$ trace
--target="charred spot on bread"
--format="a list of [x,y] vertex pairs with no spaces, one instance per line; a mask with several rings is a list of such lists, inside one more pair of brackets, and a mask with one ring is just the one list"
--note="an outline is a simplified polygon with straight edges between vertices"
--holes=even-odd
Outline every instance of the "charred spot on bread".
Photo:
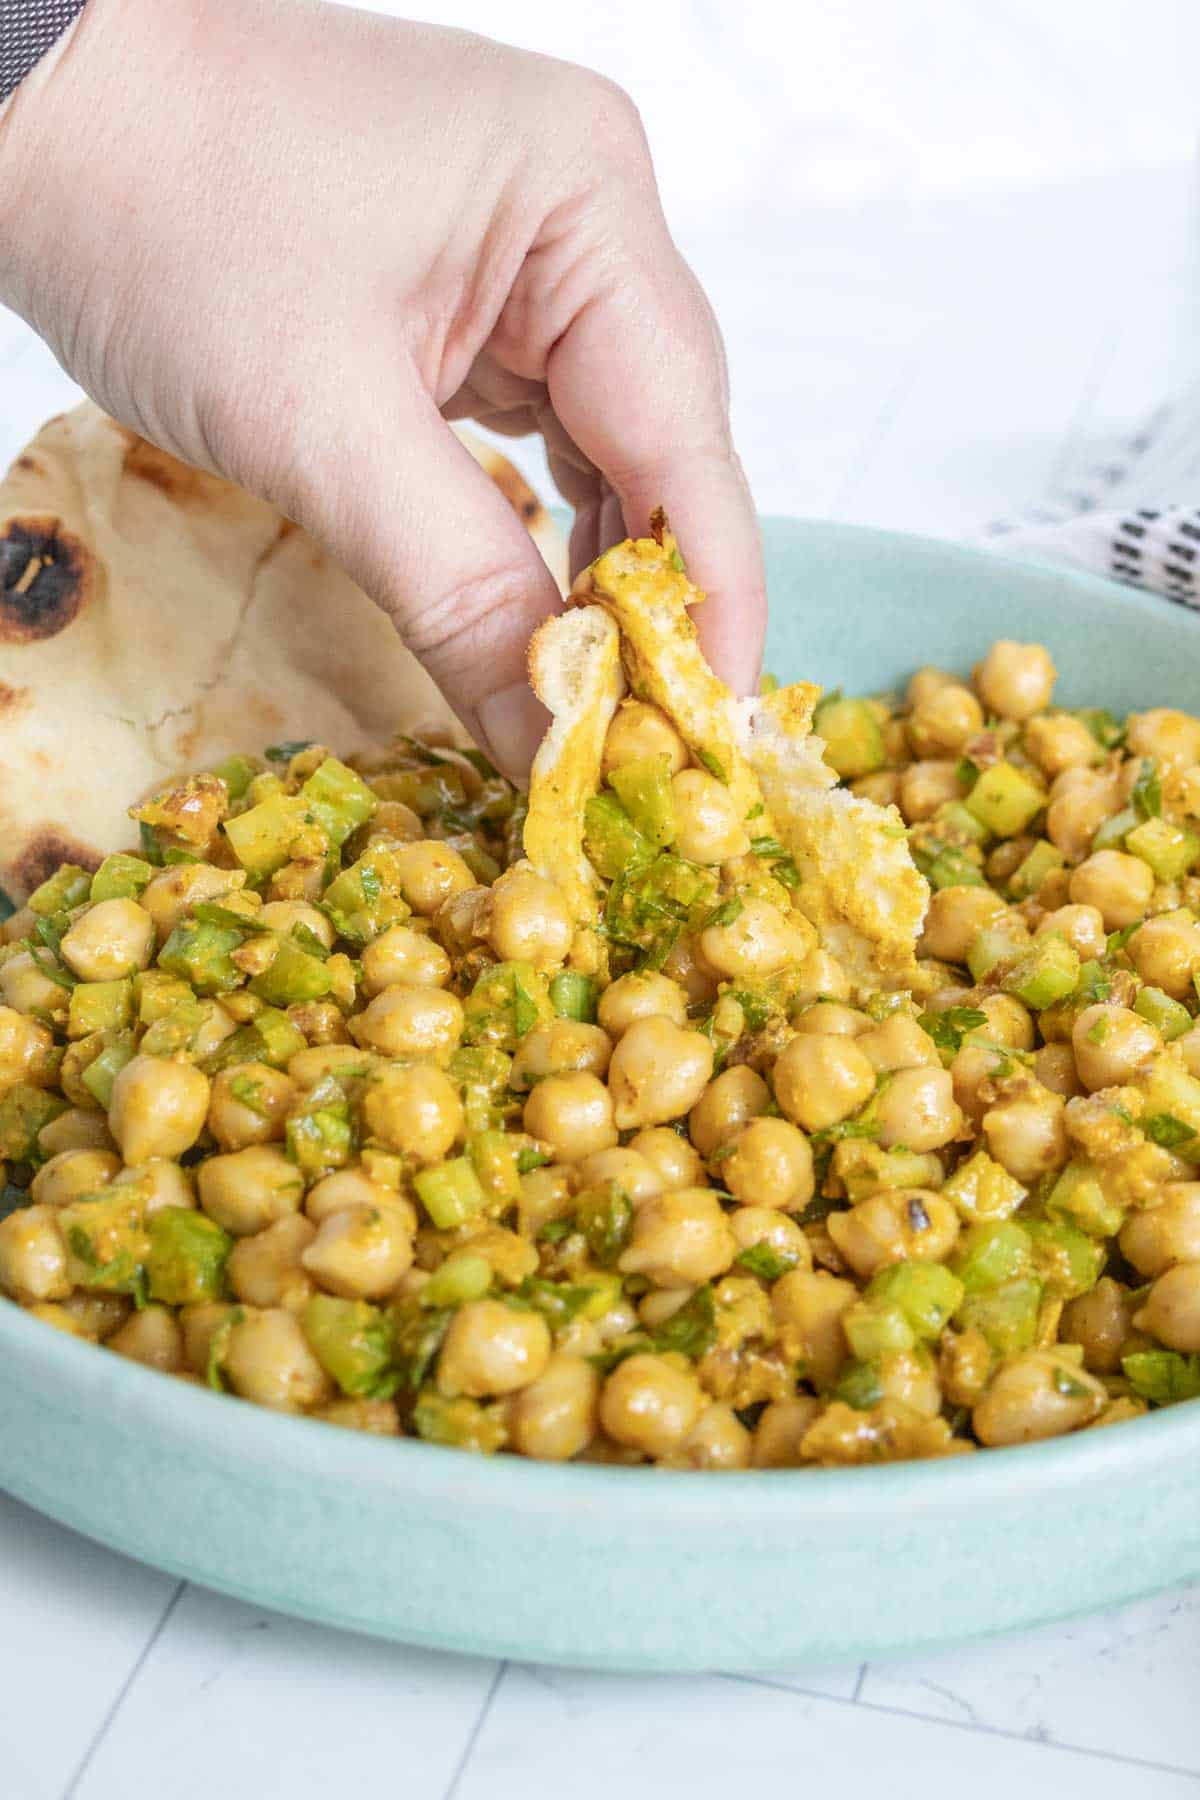
[[23,848],[13,860],[7,872],[10,882],[23,893],[31,892],[51,877],[62,864],[71,862],[94,873],[103,859],[101,852],[71,836],[66,829],[54,824],[47,824],[36,828]]
[[8,519],[0,533],[0,643],[27,644],[54,637],[73,622],[89,600],[93,585],[93,565],[91,555],[74,535],[66,531],[56,517],[40,516]]
[[218,478],[185,464],[134,433],[125,433],[129,443],[123,459],[126,473],[142,480],[179,506],[206,502],[214,490],[224,485]]

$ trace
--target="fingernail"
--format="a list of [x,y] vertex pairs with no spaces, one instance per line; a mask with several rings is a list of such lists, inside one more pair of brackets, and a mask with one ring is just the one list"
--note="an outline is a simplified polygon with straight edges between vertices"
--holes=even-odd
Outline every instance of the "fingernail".
[[522,785],[526,784],[533,757],[550,723],[550,716],[527,684],[518,683],[490,695],[479,703],[476,713],[486,742],[482,747],[500,769],[511,779]]

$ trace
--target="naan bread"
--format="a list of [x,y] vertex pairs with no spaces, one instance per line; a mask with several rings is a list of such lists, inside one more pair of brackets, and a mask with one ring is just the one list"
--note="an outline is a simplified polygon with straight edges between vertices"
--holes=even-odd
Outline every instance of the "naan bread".
[[[317,739],[344,754],[389,740],[398,731],[441,730],[462,741],[462,727],[382,612],[303,531],[242,490],[165,455],[88,404],[47,423],[0,484],[0,886],[21,899],[64,859],[90,866],[131,839],[126,807],[176,774],[284,739]],[[518,473],[483,440],[459,434],[518,511],[562,585],[566,553],[554,523]]]

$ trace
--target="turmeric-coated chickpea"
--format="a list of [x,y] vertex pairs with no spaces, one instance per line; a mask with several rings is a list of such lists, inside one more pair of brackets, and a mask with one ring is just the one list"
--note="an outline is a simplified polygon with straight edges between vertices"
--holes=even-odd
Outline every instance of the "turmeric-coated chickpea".
[[520,1454],[540,1460],[567,1461],[581,1452],[596,1433],[601,1377],[585,1356],[557,1352],[550,1357],[540,1376],[519,1391],[511,1404],[507,1419],[512,1445]]
[[[1096,905],[1089,903],[1073,903],[1060,906],[1047,912],[1039,924],[1035,937],[1060,936],[1075,949],[1081,960],[1100,959],[1106,954],[1107,934],[1103,915]],[[1071,882],[1082,871],[1077,869],[1071,876]]]
[[1128,1290],[1110,1277],[1104,1276],[1089,1291],[1070,1300],[1064,1308],[1058,1332],[1062,1341],[1077,1344],[1083,1349],[1085,1366],[1097,1374],[1114,1374],[1120,1371],[1123,1348],[1132,1332]]
[[597,1010],[598,1023],[612,1040],[618,1040],[634,1022],[647,1017],[663,1016],[682,1028],[687,1022],[687,997],[677,982],[657,971],[630,972],[611,983],[601,995]]
[[250,1235],[300,1208],[303,1197],[303,1178],[294,1164],[275,1145],[257,1145],[232,1153],[214,1156],[200,1163],[197,1173],[201,1209],[218,1224],[235,1236]]
[[222,1368],[235,1394],[277,1411],[299,1411],[333,1398],[333,1385],[309,1347],[297,1317],[284,1308],[273,1308],[247,1314],[232,1325]]
[[764,1113],[770,1105],[770,1092],[763,1078],[746,1064],[729,1067],[710,1082],[688,1114],[689,1136],[702,1157],[709,1157],[737,1134],[748,1121]]
[[25,1304],[61,1300],[70,1295],[73,1286],[67,1272],[67,1247],[58,1223],[57,1208],[40,1204],[19,1208],[0,1221],[0,1290]]
[[874,1110],[878,1125],[878,1141],[885,1149],[900,1144],[917,1153],[940,1148],[956,1136],[963,1124],[962,1114],[953,1096],[953,1082],[950,1073],[939,1066],[901,1068],[892,1075],[880,1092]]
[[1074,1097],[1083,1091],[1076,1069],[1073,1050],[1070,1044],[1065,1042],[1046,1043],[1036,1052],[1033,1065],[1033,1072],[1040,1083],[1046,1088],[1067,1098]]
[[1162,1049],[1162,1039],[1156,1027],[1128,1008],[1096,1003],[1084,1009],[1077,1018],[1072,1030],[1072,1047],[1079,1078],[1089,1091],[1129,1082],[1143,1065]]
[[796,1398],[769,1402],[759,1417],[753,1436],[752,1465],[757,1469],[794,1468],[804,1466],[806,1461],[800,1449],[803,1439],[820,1413],[822,1403],[814,1396],[801,1396]]
[[431,918],[447,899],[476,885],[476,878],[459,852],[451,846],[438,840],[425,839],[394,846],[392,853],[405,899],[415,912]]
[[857,1037],[871,1030],[872,1022],[868,1015],[851,1006],[833,1000],[818,1000],[793,1016],[794,1027],[800,1034]]
[[412,1202],[394,1189],[371,1177],[363,1167],[337,1169],[322,1178],[308,1190],[304,1203],[304,1211],[313,1224],[319,1226],[332,1214],[351,1208],[396,1208],[407,1221],[410,1234],[417,1228],[417,1214]]
[[1000,1073],[1010,1061],[1001,1049],[966,1041],[954,1056],[950,1069],[955,1101],[969,1120],[977,1126],[995,1098],[994,1084]]
[[964,1036],[964,1041],[980,1039],[1023,1051],[1033,1050],[1036,1035],[1033,1020],[1027,1008],[1016,997],[1002,993],[994,993],[983,996],[977,1006],[985,1015],[984,1023]]
[[140,897],[140,906],[150,917],[155,927],[158,940],[161,944],[197,902],[221,899],[223,903],[230,892],[243,889],[246,878],[244,870],[221,869],[207,863],[172,865],[154,875]]
[[1051,714],[1029,719],[1024,728],[1023,741],[1026,751],[1045,776],[1053,780],[1067,768],[1087,766],[1099,760],[1102,753],[1092,733],[1084,722],[1067,714]]
[[130,898],[113,898],[93,904],[75,920],[61,940],[61,956],[72,972],[84,981],[96,982],[117,980],[149,967],[156,941],[154,923],[144,908]]
[[548,1076],[581,1071],[603,1078],[608,1069],[612,1053],[612,1042],[606,1030],[597,1025],[566,1018],[559,1018],[534,1027],[519,1043],[510,1071],[510,1086],[517,1091],[526,1091]]
[[905,706],[911,711],[924,704],[938,692],[947,687],[955,687],[961,685],[957,677],[933,665],[924,665],[916,670],[910,678],[905,691]]
[[913,707],[906,722],[908,737],[915,756],[923,758],[961,754],[968,740],[982,729],[984,722],[983,712],[974,694],[965,686],[950,682],[936,689]]
[[777,1101],[788,1118],[809,1132],[824,1129],[854,1115],[874,1092],[876,1076],[874,1065],[852,1038],[828,1035],[797,1035],[786,1044],[774,1067],[774,1083]]
[[669,1456],[688,1435],[708,1401],[692,1369],[659,1355],[638,1354],[626,1359],[608,1376],[601,1395],[599,1411],[600,1422],[610,1438],[654,1460]]
[[63,986],[46,975],[28,951],[22,951],[7,958],[0,966],[0,991],[7,1006],[19,1014],[35,1016],[40,1019],[52,1021],[66,1017],[69,996]]
[[912,824],[930,817],[944,804],[961,799],[956,762],[952,760],[928,760],[910,764],[901,774],[899,785],[899,806],[906,823]]
[[655,1126],[642,1129],[631,1140],[629,1146],[647,1161],[658,1176],[662,1189],[669,1190],[703,1185],[705,1180],[703,1162],[687,1137],[666,1126]]
[[834,1379],[849,1350],[842,1324],[842,1313],[860,1297],[854,1283],[823,1272],[796,1270],[781,1277],[771,1288],[770,1297],[772,1313],[787,1360],[803,1364],[809,1379],[819,1388],[826,1388]]
[[49,1029],[35,1019],[7,1006],[0,1006],[0,1092],[19,1082],[35,1086],[46,1086],[52,1082],[54,1073],[53,1036]]
[[114,1150],[115,1142],[108,1128],[106,1115],[97,1109],[74,1106],[67,1109],[42,1127],[38,1135],[38,1147],[49,1158],[66,1150],[85,1149]]
[[976,1435],[984,1445],[997,1446],[1032,1442],[1064,1434],[1094,1421],[1106,1404],[1109,1396],[1100,1381],[1058,1350],[1025,1350],[1000,1366],[973,1411],[972,1422]]
[[514,1393],[539,1379],[549,1362],[552,1346],[550,1328],[539,1312],[512,1308],[501,1301],[484,1298],[458,1307],[443,1342],[437,1366],[437,1386],[440,1393],[450,1398],[464,1395],[475,1399]]
[[315,1290],[313,1281],[302,1266],[301,1257],[316,1236],[316,1226],[302,1214],[296,1213],[281,1218],[254,1235],[240,1238],[234,1245],[226,1265],[226,1275],[230,1289],[245,1304],[267,1309],[281,1307],[293,1311],[299,1310]]
[[582,1189],[613,1180],[635,1204],[663,1191],[664,1183],[660,1174],[650,1160],[631,1147],[613,1147],[596,1152],[584,1159],[579,1166],[579,1179]]
[[609,1082],[615,1125],[621,1130],[665,1123],[691,1110],[712,1076],[713,1046],[700,1032],[682,1029],[663,1017],[651,1017],[634,1021],[614,1048],[609,1070]]
[[486,934],[487,909],[489,904],[490,889],[482,884],[450,894],[433,915],[433,926],[439,940],[452,956],[461,956],[476,945]]
[[691,768],[674,775],[672,785],[676,822],[675,851],[687,860],[708,865],[718,864],[747,852],[750,847],[750,837],[728,787],[712,775],[700,769]]
[[150,1304],[131,1314],[127,1321],[107,1339],[108,1348],[129,1359],[165,1373],[177,1374],[184,1369],[183,1340],[178,1321],[170,1308],[160,1304]]
[[1131,756],[1153,757],[1166,769],[1183,768],[1200,761],[1200,719],[1173,708],[1153,708],[1144,712],[1129,714],[1126,727],[1126,744]]
[[154,1157],[176,1158],[193,1146],[205,1125],[210,1097],[209,1078],[191,1063],[138,1054],[116,1075],[108,1111],[109,1125],[127,1164],[140,1163]]
[[315,906],[306,902],[277,900],[266,902],[255,915],[255,922],[284,935],[292,934],[298,926],[308,931],[327,949],[332,949],[335,939],[335,932],[331,921]]
[[534,1088],[524,1106],[523,1123],[525,1131],[552,1146],[556,1161],[578,1162],[595,1152],[616,1145],[618,1136],[612,1096],[598,1077],[584,1070],[546,1077]]
[[1200,1352],[1200,1261],[1174,1264],[1156,1278],[1148,1296],[1132,1320],[1136,1328],[1148,1333],[1170,1349],[1186,1353]]
[[857,1276],[867,1280],[887,1264],[902,1260],[940,1261],[949,1253],[959,1233],[959,1218],[951,1202],[936,1191],[915,1189],[883,1190],[864,1199],[845,1211],[831,1213],[825,1224],[841,1256]]
[[741,1206],[728,1215],[728,1222],[740,1252],[762,1244],[783,1258],[790,1266],[805,1269],[812,1267],[811,1248],[802,1227],[785,1212],[768,1205],[753,1204]]
[[1063,1166],[1068,1157],[1069,1149],[1062,1095],[1031,1082],[1028,1087],[1002,1099],[983,1114],[982,1129],[989,1154],[1018,1181],[1027,1186],[1033,1185],[1044,1175]]
[[[663,965],[663,973],[675,983],[683,993],[686,1005],[704,1005],[716,999],[718,984],[716,976],[703,959],[699,950],[698,940],[693,934],[684,934],[673,945]],[[4,972],[0,968],[0,980]]]
[[844,1001],[849,1000],[851,989],[849,977],[842,963],[828,951],[815,947],[799,960],[794,975],[796,1003],[805,1006],[821,999]]
[[670,1191],[646,1199],[635,1211],[629,1245],[617,1263],[623,1274],[644,1275],[660,1287],[692,1287],[712,1279],[731,1267],[739,1247],[715,1192],[704,1187]]
[[974,885],[958,885],[942,888],[933,894],[926,914],[921,945],[922,954],[953,964],[963,964],[971,944],[981,929],[997,920],[1007,909],[1004,901],[988,887]]
[[398,985],[387,987],[369,1003],[365,1010],[350,1020],[350,1032],[358,1044],[389,1057],[428,1056],[444,1062],[459,1044],[464,1024],[464,1010],[457,996],[439,988]]
[[770,1117],[753,1118],[735,1136],[731,1153],[720,1164],[720,1180],[745,1207],[761,1205],[788,1211],[801,1211],[814,1196],[814,1169],[812,1149],[806,1136],[788,1120]]
[[347,1066],[360,1070],[372,1065],[372,1057],[358,1046],[347,1042],[313,1043],[295,1053],[287,1063],[287,1075],[299,1090],[308,1091],[327,1075]]
[[413,1261],[413,1235],[399,1209],[390,1205],[381,1207],[353,1206],[325,1216],[315,1238],[301,1254],[301,1264],[326,1292],[349,1299],[378,1299],[392,1292]]
[[989,713],[1021,722],[1044,710],[1049,704],[1057,673],[1048,651],[1041,644],[1024,644],[1008,640],[998,640],[992,646],[975,673],[976,687]]
[[529,867],[517,867],[502,875],[493,886],[488,912],[490,944],[499,960],[524,960],[540,971],[550,971],[560,966],[569,952],[576,929],[571,911],[559,887]]
[[1181,1181],[1166,1183],[1161,1190],[1162,1197],[1158,1204],[1132,1213],[1121,1230],[1119,1241],[1122,1254],[1143,1276],[1155,1278],[1177,1263],[1200,1263],[1200,1182]]
[[30,1196],[35,1203],[56,1206],[66,1205],[83,1194],[92,1192],[108,1184],[121,1167],[121,1159],[111,1151],[88,1149],[64,1151],[50,1158],[36,1173],[30,1186]]
[[699,941],[701,953],[708,965],[723,979],[751,982],[762,980],[795,958],[800,941],[782,911],[769,900],[749,896],[743,899],[738,915],[726,924],[712,924],[700,932]]
[[620,704],[607,732],[603,751],[602,770],[605,775],[627,763],[657,756],[666,756],[669,772],[673,775],[686,768],[689,760],[686,744],[669,719],[652,703],[627,698]]
[[1051,790],[1046,817],[1046,836],[1070,863],[1077,863],[1087,856],[1098,828],[1119,809],[1121,803],[1114,776],[1106,770],[1068,768],[1056,779]]
[[1194,994],[1194,979],[1200,971],[1200,924],[1187,909],[1178,909],[1148,918],[1127,942],[1127,952],[1142,981],[1159,988],[1178,1001],[1189,998]]
[[232,1150],[283,1138],[287,1114],[296,1097],[295,1085],[286,1073],[260,1062],[233,1065],[218,1072],[213,1078],[208,1111],[208,1128],[223,1150]]
[[753,1440],[750,1431],[743,1425],[732,1407],[722,1402],[713,1402],[707,1406],[674,1452],[665,1459],[666,1466],[674,1468],[718,1471],[741,1470],[750,1467]]
[[362,952],[363,986],[369,996],[374,997],[398,982],[417,987],[442,987],[449,981],[452,971],[451,959],[436,938],[405,925],[394,925],[370,942]]
[[1092,906],[1101,914],[1106,932],[1118,930],[1142,918],[1154,889],[1154,875],[1148,865],[1139,858],[1113,849],[1102,849],[1089,856],[1071,873],[1069,886],[1070,898],[1075,904]]
[[358,1398],[342,1397],[310,1411],[309,1416],[341,1427],[360,1431],[370,1435],[394,1437],[402,1436],[395,1401],[381,1398]]
[[363,1119],[368,1135],[387,1148],[412,1156],[424,1164],[443,1160],[463,1129],[463,1109],[457,1090],[443,1071],[428,1064],[385,1068],[368,1084],[362,1102]]
[[192,1173],[170,1158],[157,1157],[140,1164],[127,1165],[112,1177],[112,1186],[136,1185],[145,1216],[149,1218],[166,1207],[195,1209],[197,1202]]

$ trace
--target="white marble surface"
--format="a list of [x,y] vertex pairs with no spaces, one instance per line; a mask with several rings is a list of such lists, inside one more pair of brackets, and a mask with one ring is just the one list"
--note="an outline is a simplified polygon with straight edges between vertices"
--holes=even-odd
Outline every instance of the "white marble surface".
[[[611,0],[603,9],[511,0],[501,19],[479,0],[429,4],[423,12],[600,66],[632,88],[643,108],[676,234],[713,293],[728,339],[740,443],[761,505],[960,536],[1040,496],[1194,378],[1197,300],[1193,173],[1200,10],[1187,0],[841,0],[840,5]],[[194,1590],[93,1547],[0,1497],[0,1800],[275,1799],[364,1790],[426,1800],[677,1794],[700,1800],[757,1777],[860,1797],[1062,1795],[1169,1800],[1200,1789],[1200,1593],[1182,1590],[1070,1626],[907,1662],[745,1679],[623,1679],[440,1657],[327,1632]],[[37,344],[0,314],[0,456],[73,392]]]

